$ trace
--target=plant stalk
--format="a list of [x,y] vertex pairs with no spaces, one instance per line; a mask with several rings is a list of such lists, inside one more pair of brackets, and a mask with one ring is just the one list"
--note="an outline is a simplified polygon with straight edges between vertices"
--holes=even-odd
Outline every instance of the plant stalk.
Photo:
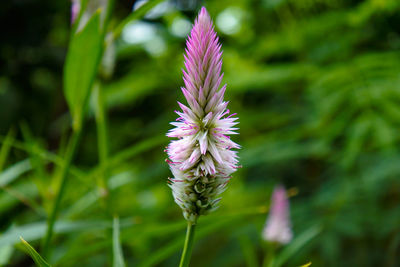
[[67,175],[76,151],[77,149],[81,134],[81,127],[78,127],[72,134],[71,138],[69,142],[65,156],[65,159],[62,166],[60,181],[59,186],[56,193],[56,198],[53,206],[51,210],[48,218],[46,235],[43,240],[42,247],[42,253],[46,258],[48,252],[49,246],[53,233],[54,228],[54,224],[58,214],[60,205],[66,185],[67,179]]
[[194,239],[195,225],[188,222],[186,236],[183,250],[179,267],[188,267],[189,265],[192,252],[193,242],[194,244]]
[[278,244],[273,242],[270,242],[267,244],[266,255],[262,266],[265,267],[271,267],[275,266],[275,260],[276,252]]
[[99,188],[100,196],[103,200],[108,197],[107,175],[106,168],[106,164],[108,160],[109,150],[107,125],[106,108],[104,104],[103,91],[99,82],[94,87],[96,98],[96,111],[95,115],[97,127],[98,146],[99,156],[99,162],[101,173],[98,178],[98,184]]

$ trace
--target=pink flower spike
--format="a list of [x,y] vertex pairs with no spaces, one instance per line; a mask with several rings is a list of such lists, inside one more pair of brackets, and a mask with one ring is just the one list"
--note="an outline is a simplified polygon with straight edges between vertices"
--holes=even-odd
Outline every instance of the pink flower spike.
[[264,240],[281,244],[286,244],[291,241],[293,236],[291,226],[289,215],[289,202],[287,196],[286,189],[282,186],[278,186],[274,189],[271,200],[270,212],[265,226],[262,235]]
[[177,102],[183,112],[176,111],[179,117],[176,122],[170,123],[175,127],[168,132],[167,136],[179,139],[171,141],[167,151],[169,159],[168,163],[174,176],[170,181],[175,202],[182,208],[185,219],[194,224],[199,216],[208,213],[218,208],[219,195],[223,192],[231,174],[236,171],[238,162],[236,152],[230,149],[241,147],[229,139],[228,135],[236,134],[233,121],[237,118],[232,118],[235,114],[228,116],[230,112],[227,108],[228,102],[224,100],[226,85],[220,87],[223,75],[221,71],[222,65],[222,56],[221,45],[214,29],[212,21],[204,6],[200,12],[187,39],[184,60],[183,79],[184,85],[182,92],[188,105]]

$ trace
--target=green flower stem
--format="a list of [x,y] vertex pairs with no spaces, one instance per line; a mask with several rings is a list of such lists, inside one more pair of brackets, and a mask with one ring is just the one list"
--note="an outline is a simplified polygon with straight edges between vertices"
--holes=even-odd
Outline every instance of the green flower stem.
[[42,247],[42,253],[46,258],[47,255],[54,228],[54,224],[58,214],[60,205],[64,191],[66,186],[67,178],[68,171],[77,149],[81,134],[81,126],[74,131],[69,142],[63,164],[61,167],[62,168],[60,176],[60,183],[56,193],[56,198],[53,206],[51,210],[48,218],[47,229],[46,234],[43,240]]
[[[107,210],[109,210],[109,206],[106,199],[109,192],[107,184],[107,177],[106,164],[108,160],[109,156],[109,150],[107,120],[107,111],[103,95],[103,90],[102,85],[100,80],[94,83],[93,89],[95,96],[95,115],[97,130],[98,147],[100,168],[101,173],[98,177],[98,181],[99,193],[103,203]],[[106,40],[108,27],[114,7],[115,1],[113,0],[108,0],[106,5],[105,16],[105,20],[102,33],[103,45],[102,50],[102,54],[106,50],[107,42]],[[99,65],[102,60],[99,60]]]
[[195,225],[189,222],[188,221],[186,236],[183,250],[179,267],[187,267],[189,266],[192,250],[192,248],[194,240]]
[[263,266],[264,267],[273,267],[275,264],[275,256],[278,244],[274,243],[269,243],[267,244],[266,255],[264,259]]
[[96,100],[96,108],[95,119],[96,117],[98,143],[99,159],[101,173],[98,177],[98,184],[101,198],[104,199],[108,196],[107,177],[106,164],[108,160],[109,151],[108,138],[107,124],[106,109],[104,104],[103,91],[100,83],[97,83],[94,88],[95,92]]

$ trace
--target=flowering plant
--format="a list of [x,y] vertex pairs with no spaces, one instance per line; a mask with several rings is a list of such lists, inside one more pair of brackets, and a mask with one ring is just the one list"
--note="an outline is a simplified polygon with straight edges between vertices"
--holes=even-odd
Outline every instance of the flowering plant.
[[237,152],[231,149],[236,149],[240,146],[232,141],[228,135],[236,134],[234,126],[238,123],[227,108],[228,102],[223,101],[226,85],[220,87],[223,75],[221,71],[222,63],[222,53],[220,44],[209,15],[203,6],[197,18],[186,43],[185,66],[186,70],[183,70],[183,78],[185,86],[182,91],[189,106],[178,102],[182,111],[175,111],[179,116],[176,122],[170,123],[176,127],[168,132],[167,137],[179,138],[170,142],[166,150],[169,158],[167,161],[174,177],[169,179],[175,201],[181,208],[189,226],[187,238],[193,235],[193,227],[196,223],[198,216],[209,213],[217,208],[220,200],[219,195],[224,191],[232,173],[237,169],[238,159]]

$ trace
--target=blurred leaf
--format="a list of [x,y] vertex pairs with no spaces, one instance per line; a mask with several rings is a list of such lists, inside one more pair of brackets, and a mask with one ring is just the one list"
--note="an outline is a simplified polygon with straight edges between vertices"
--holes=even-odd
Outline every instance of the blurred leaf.
[[0,195],[0,214],[7,214],[7,211],[10,211],[21,203],[33,208],[38,214],[43,215],[44,209],[38,209],[37,205],[34,201],[38,195],[38,191],[35,185],[28,179],[23,179],[21,182],[17,183],[11,187],[7,186],[2,188],[3,189]]
[[257,253],[256,248],[248,236],[247,236],[244,235],[239,237],[239,241],[244,255],[246,260],[246,266],[249,267],[258,267],[258,261],[256,251]]
[[[10,229],[0,235],[0,247],[4,246],[11,245],[18,243],[19,236],[24,236],[27,241],[33,241],[42,238],[45,233],[46,227],[46,222],[43,221],[10,228]],[[103,220],[79,221],[60,221],[60,220],[55,223],[54,232],[59,234],[72,233],[72,232],[87,231],[104,229],[108,229],[112,228],[112,222]],[[135,223],[131,219],[124,219],[121,224],[125,227]]]
[[[293,64],[294,63],[286,64],[274,64],[266,67],[259,64],[253,60],[246,58],[240,56],[237,51],[231,51],[229,50],[224,52],[224,60],[226,63],[226,78],[233,92],[260,90],[260,91],[271,90],[275,86],[280,85],[278,92],[282,92],[282,90],[293,90],[294,88],[290,86],[281,86],[284,84],[288,84],[292,82],[298,83],[308,79],[310,74],[315,74],[318,70],[315,66],[308,64],[301,63]],[[238,64],[242,68],[237,68]]]
[[20,239],[26,251],[31,257],[34,261],[38,267],[50,267],[51,265],[46,262],[37,252],[33,247],[20,236]]
[[357,157],[360,153],[362,148],[363,143],[364,143],[371,125],[369,120],[366,115],[365,117],[360,117],[359,120],[355,121],[351,128],[350,132],[348,135],[347,142],[345,150],[345,155],[342,160],[343,164],[348,167],[352,165]]
[[368,151],[384,151],[390,149],[390,145],[399,140],[394,133],[398,130],[399,113],[396,107],[400,105],[400,54],[396,52],[383,52],[362,55],[345,64],[337,64],[323,71],[319,77],[313,81],[308,91],[314,109],[310,120],[315,126],[313,135],[329,144],[332,150],[337,152],[341,162],[345,166],[350,167],[364,153]]
[[[12,144],[12,147],[16,148],[36,156],[40,158],[41,160],[48,161],[57,165],[61,167],[64,163],[64,159],[57,155],[38,146],[31,147],[30,145],[21,142],[15,139],[10,139],[12,140],[6,141],[4,137],[0,136],[0,142],[4,144]],[[84,172],[74,166],[70,166],[69,171],[70,173],[80,180],[80,183],[89,187],[91,187],[91,183],[87,180]],[[58,154],[63,154],[62,152]]]
[[125,265],[123,257],[123,254],[120,242],[120,238],[119,221],[118,217],[114,217],[113,224],[113,267],[124,267]]
[[0,152],[0,172],[2,171],[7,159],[10,149],[12,146],[12,140],[13,140],[15,135],[15,131],[14,128],[11,128],[8,132],[8,133],[1,147]]
[[110,108],[117,107],[121,107],[127,105],[131,105],[138,99],[152,93],[155,89],[160,87],[163,83],[159,78],[159,72],[155,72],[153,68],[147,71],[149,73],[145,76],[142,75],[142,71],[136,71],[128,74],[120,79],[116,80],[109,84],[104,87],[104,99],[107,107]]
[[95,167],[89,174],[90,177],[96,176],[103,171],[109,170],[134,156],[138,155],[143,152],[160,145],[166,142],[166,136],[154,136],[156,137],[149,138],[135,144],[121,151],[114,155],[109,157],[107,162],[106,162],[103,170],[100,166]]
[[124,27],[129,23],[136,20],[141,18],[142,17],[153,8],[164,0],[150,0],[138,9],[134,11],[119,24],[114,31],[114,38],[116,39],[121,34]]
[[304,142],[298,141],[286,140],[285,141],[281,134],[279,140],[266,140],[266,138],[261,136],[261,139],[254,139],[247,143],[246,147],[241,154],[242,160],[242,164],[247,167],[253,166],[258,164],[276,162],[286,161],[318,155],[324,154],[326,152],[326,148],[323,143],[313,142]]
[[9,246],[4,246],[0,247],[0,266],[6,266],[9,262],[11,257],[14,250],[14,247],[11,245],[7,245]]
[[370,19],[374,15],[377,13],[389,13],[396,12],[400,7],[399,1],[393,0],[369,0],[365,1],[362,1],[349,16],[351,22],[356,25],[361,25]]
[[[64,212],[63,215],[67,217],[71,217],[77,215],[86,211],[92,206],[96,204],[100,198],[100,196],[97,189],[95,189],[82,196]],[[135,181],[136,180],[132,179],[133,174],[129,172],[123,172],[109,178],[108,183],[108,190],[112,191]]]
[[317,225],[314,225],[296,237],[288,246],[284,248],[274,261],[273,267],[279,267],[286,263],[287,259],[288,260],[301,250],[308,242],[318,235],[321,231],[321,226]]
[[26,147],[27,145],[30,161],[34,175],[32,176],[35,183],[42,197],[44,197],[47,195],[49,188],[47,181],[48,176],[45,168],[48,161],[43,161],[40,157],[36,151],[46,151],[42,146],[39,141],[35,139],[29,127],[26,123],[21,123],[21,130],[25,143]]
[[23,174],[30,170],[31,170],[31,164],[29,159],[25,159],[25,160],[19,162],[9,167],[1,173],[0,174],[0,187],[2,187],[6,186],[11,183]]
[[70,110],[73,120],[74,129],[82,127],[81,125],[92,86],[98,69],[98,65],[101,57],[102,46],[103,46],[102,32],[100,28],[100,9],[90,19],[83,29],[74,34],[70,43],[68,53],[66,57],[64,72],[64,91]]

